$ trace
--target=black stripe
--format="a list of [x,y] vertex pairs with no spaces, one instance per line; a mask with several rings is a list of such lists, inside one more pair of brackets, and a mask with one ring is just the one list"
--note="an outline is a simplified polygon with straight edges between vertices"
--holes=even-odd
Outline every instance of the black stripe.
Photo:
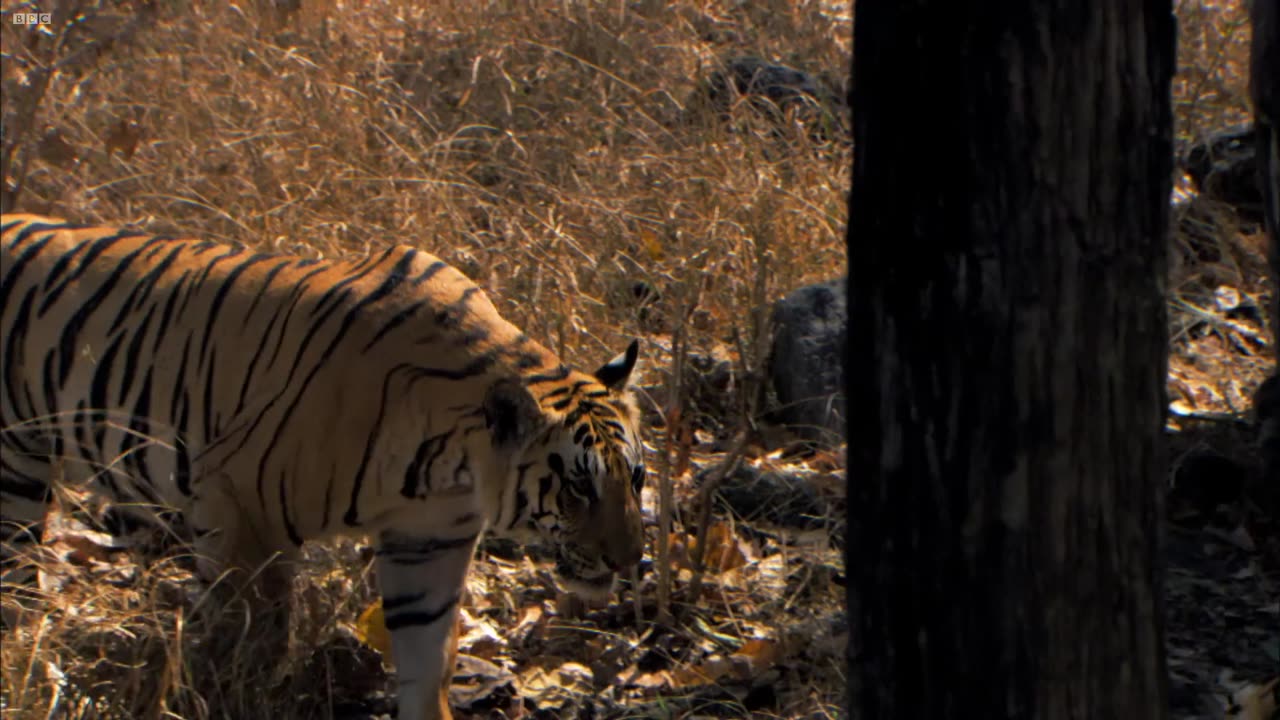
[[[118,337],[98,359],[90,387],[89,397],[90,409],[104,413],[108,408],[108,393],[115,357],[122,344],[123,337]],[[103,443],[106,427],[105,423],[101,423],[95,429],[93,434],[95,442],[99,450],[103,449]]]
[[[374,262],[362,267],[368,262],[369,258],[354,267],[352,273],[347,275],[327,289],[313,308],[311,314],[314,317],[332,310],[329,306],[331,302],[335,308],[351,293],[347,289],[350,285],[364,278],[380,265],[385,259],[395,252],[396,248],[391,248]],[[397,270],[408,267],[407,259],[411,263],[412,254],[407,254],[396,265]]]
[[514,365],[517,370],[521,372],[526,372],[542,365],[542,359],[539,355],[525,352],[517,355],[515,361]]
[[[394,371],[384,376],[380,399],[380,406],[372,428],[367,437],[361,461],[355,472],[349,504],[343,516],[343,522],[349,527],[358,526],[358,498],[362,488],[366,472],[377,440],[380,435],[382,422],[386,412],[391,384],[396,375]],[[331,492],[335,478],[331,475],[329,483],[326,488],[322,525],[327,527]],[[375,492],[382,494],[382,486],[380,482]]]
[[192,493],[190,485],[191,477],[191,460],[185,442],[188,420],[188,405],[184,394],[181,414],[174,425],[176,438],[175,439],[176,454],[175,463],[175,482],[178,489],[184,496],[190,497]]
[[[136,307],[142,307],[149,298],[160,278],[174,262],[181,248],[177,247],[171,249],[167,257],[141,277],[120,309],[108,329],[108,334],[114,333],[119,329]],[[160,252],[164,248],[157,245],[156,250]]]
[[448,441],[454,431],[448,433],[429,438],[420,445],[413,459],[406,470],[401,491],[401,495],[407,498],[415,498],[419,497],[418,489],[420,485],[424,496],[430,491],[430,470],[432,465],[446,450]]
[[[287,535],[295,547],[301,546],[303,541],[289,516],[289,509],[287,491],[286,485],[288,480],[286,474],[282,471],[280,476],[279,485],[279,497],[281,518],[283,522]],[[260,464],[260,470],[264,465]]]
[[289,266],[290,260],[284,260],[268,271],[262,283],[259,287],[244,316],[242,323],[247,326],[256,308],[261,300],[270,288],[271,284],[280,272],[285,268]]
[[185,271],[175,283],[171,284],[167,292],[167,297],[161,319],[156,331],[156,338],[152,350],[153,354],[158,352],[162,342],[166,337],[176,306],[177,299],[183,287],[189,279],[189,271]]
[[458,300],[443,307],[436,312],[435,320],[437,325],[450,330],[459,328],[468,311],[470,302],[480,291],[479,287],[473,286],[463,291]]
[[247,270],[257,263],[270,259],[270,256],[255,254],[238,264],[228,273],[219,286],[212,300],[205,322],[205,330],[201,345],[200,355],[204,356],[215,325],[218,319],[218,313],[236,280]]
[[[513,516],[511,521],[508,525],[508,530],[514,530],[528,507],[528,500],[527,495],[524,491],[522,485],[518,485],[516,489],[516,504]],[[521,467],[520,479],[522,482],[524,471],[528,466]]]
[[[91,239],[83,239],[70,248],[62,252],[54,262],[48,274],[44,279],[42,287],[44,292],[48,292],[57,283],[80,253],[91,245]],[[50,235],[45,238],[45,242],[52,240],[55,235]]]
[[[100,281],[93,294],[81,303],[71,318],[64,324],[59,346],[60,353],[59,384],[65,385],[72,366],[78,336],[91,315],[95,312],[114,289],[134,261],[147,246],[143,245],[129,253],[118,261],[109,275]],[[91,254],[83,263],[69,282],[81,273],[91,259]],[[117,239],[108,238],[109,242],[103,245],[103,250]],[[43,308],[49,304],[50,298],[55,297],[56,293],[46,298]]]
[[22,498],[30,501],[47,502],[52,499],[51,488],[45,479],[24,476],[11,467],[6,466],[6,472],[0,476],[0,492]]
[[138,398],[132,409],[130,427],[131,432],[127,437],[131,442],[131,446],[144,445],[141,449],[129,455],[134,461],[134,467],[144,483],[144,492],[154,504],[158,499],[149,491],[153,483],[146,460],[146,454],[148,450],[152,446],[150,441],[142,436],[151,434],[149,419],[152,390],[152,369],[148,368],[140,390]]
[[[121,232],[99,238],[90,242],[87,250],[74,271],[48,292],[38,311],[39,316],[45,314],[49,309],[59,298],[66,289],[82,277],[89,269],[95,259],[114,245],[121,241],[138,237],[139,233],[125,233]],[[119,273],[139,254],[148,246],[144,245],[123,258],[117,262],[115,271],[106,279],[109,283],[114,276],[118,281]]]
[[562,364],[549,373],[529,376],[526,379],[526,385],[532,385],[553,382],[559,382],[564,380],[570,376],[570,369],[566,366]]
[[214,409],[214,378],[217,368],[216,359],[217,347],[209,351],[208,370],[202,383],[203,387],[203,396],[202,400],[203,408],[203,440],[206,445],[211,439],[221,436],[213,415]]
[[53,236],[51,235],[43,238],[27,248],[11,263],[6,262],[7,268],[0,283],[0,308],[7,307],[10,294],[26,268],[36,257],[45,246],[49,243]]
[[426,592],[417,592],[393,596],[384,596],[382,599],[382,605],[384,612],[389,611],[423,600],[426,596]]
[[446,604],[436,611],[403,612],[384,616],[385,627],[392,632],[402,627],[426,625],[433,624],[449,613],[458,602],[458,596],[454,596]]
[[[268,367],[273,367],[276,363],[281,349],[288,334],[287,329],[295,309],[299,306],[301,301],[306,295],[309,288],[306,284],[311,278],[324,271],[326,267],[318,267],[298,280],[287,302],[281,327],[272,356],[268,363]],[[297,366],[296,359],[305,349],[305,343],[297,348],[297,353],[295,357],[295,364],[291,370],[287,379],[287,384],[292,382],[292,375]]]
[[45,356],[42,369],[41,378],[41,387],[44,403],[44,409],[48,412],[52,413],[59,405],[57,401],[57,392],[53,382],[54,376],[53,369],[55,361],[56,350],[50,350]]
[[253,355],[243,375],[239,395],[233,416],[238,416],[243,409],[251,386],[255,377],[255,371],[259,361],[264,357],[268,339],[281,316],[277,313],[273,315],[259,341],[254,347]]
[[427,300],[422,300],[402,310],[389,320],[362,349],[362,353],[366,353],[386,335],[401,325],[418,311],[423,306],[430,302]]
[[330,514],[332,499],[332,493],[336,479],[332,467],[328,480],[325,486],[325,490],[322,508],[322,514],[320,528],[321,535],[327,533],[329,525]]
[[555,397],[568,394],[571,392],[570,386],[564,386],[562,385],[551,390],[542,395],[539,402],[545,402]]
[[146,335],[155,310],[153,305],[148,311],[140,326],[135,332],[133,339],[130,343],[125,355],[125,363],[123,373],[123,379],[119,395],[118,403],[123,405],[131,387],[141,353],[141,347]]
[[[16,422],[22,415],[20,411],[18,417],[7,418],[2,409],[10,404],[16,409],[19,408],[17,387],[13,384],[19,374],[11,370],[17,367],[18,348],[21,344],[25,348],[30,322],[30,318],[36,292],[36,288],[30,288],[17,308],[15,317],[4,340],[3,357],[3,380],[5,391],[5,397],[9,399],[9,403],[0,403],[0,428],[8,428],[11,422]],[[28,407],[28,412],[34,413],[34,408]]]
[[[185,444],[188,429],[190,401],[186,384],[186,377],[191,339],[188,335],[184,343],[180,359],[175,383],[171,391],[170,417],[173,422],[178,441]],[[191,496],[190,479],[190,458],[183,448],[179,448],[175,478],[178,490],[185,496]]]
[[490,351],[472,360],[469,364],[458,370],[417,366],[413,367],[414,381],[429,378],[441,378],[449,380],[462,380],[484,374],[493,368],[496,363],[496,353]]
[[438,260],[426,268],[421,274],[411,282],[415,285],[419,285],[424,282],[428,281],[441,271],[447,269],[448,265],[442,261]]
[[440,554],[466,547],[477,539],[475,534],[461,537],[443,539],[437,538],[415,538],[399,536],[392,538],[383,538],[375,551],[375,556],[386,557],[393,562],[402,562],[406,564],[431,561]]

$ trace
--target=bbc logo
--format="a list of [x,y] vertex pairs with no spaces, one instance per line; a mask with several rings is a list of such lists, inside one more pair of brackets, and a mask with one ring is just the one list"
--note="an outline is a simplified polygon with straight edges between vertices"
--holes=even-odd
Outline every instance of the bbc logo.
[[11,13],[11,23],[17,25],[46,25],[51,24],[51,13]]

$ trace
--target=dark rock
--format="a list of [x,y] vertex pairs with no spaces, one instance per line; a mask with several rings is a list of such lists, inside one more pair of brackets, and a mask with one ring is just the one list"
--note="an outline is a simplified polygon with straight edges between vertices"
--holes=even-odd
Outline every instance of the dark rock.
[[1186,455],[1177,464],[1168,503],[1171,515],[1175,521],[1195,526],[1200,526],[1214,520],[1221,506],[1235,504],[1241,500],[1245,483],[1246,471],[1242,465],[1229,457],[1212,451],[1197,451]]
[[847,104],[820,79],[805,71],[750,56],[729,58],[695,93],[688,104],[691,109],[708,107],[723,119],[728,119],[731,109],[742,99],[746,99],[750,106],[768,116],[777,119],[787,111],[803,113],[816,135],[826,139],[848,139]]
[[1192,145],[1182,160],[1183,167],[1200,193],[1233,206],[1239,212],[1253,221],[1260,221],[1262,216],[1262,199],[1257,177],[1256,137],[1252,125],[1241,125],[1213,133]]
[[827,283],[809,286],[794,291],[775,304],[773,316],[774,338],[769,361],[768,374],[779,405],[773,416],[808,439],[838,444],[844,436],[846,416],[843,393],[844,350],[847,336],[846,279],[839,279]]
[[709,98],[717,107],[726,108],[739,96],[762,95],[780,107],[794,103],[825,99],[829,94],[814,77],[803,71],[778,64],[770,63],[755,57],[730,58],[725,64],[724,69],[713,74],[709,82]]
[[[778,472],[760,470],[748,465],[742,465],[724,480],[716,493],[718,502],[734,515],[748,521],[761,521],[780,526],[804,529],[819,529],[827,526],[832,509],[813,487],[799,478]],[[712,470],[709,468],[698,474],[697,483],[704,483]]]

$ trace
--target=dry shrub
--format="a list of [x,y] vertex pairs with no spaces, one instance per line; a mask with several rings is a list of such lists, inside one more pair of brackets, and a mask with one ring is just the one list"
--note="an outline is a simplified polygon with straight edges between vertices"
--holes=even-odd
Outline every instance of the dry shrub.
[[[1188,178],[1180,172],[1175,179],[1175,195],[1186,199],[1174,206],[1169,287],[1169,306],[1171,329],[1170,398],[1184,409],[1244,417],[1254,390],[1273,368],[1266,314],[1270,295],[1265,256],[1266,237],[1259,223],[1241,219],[1234,209],[1213,198],[1191,194]],[[1248,56],[1250,33],[1246,0],[1174,0],[1179,21],[1178,68],[1173,87],[1176,137],[1180,153],[1210,134],[1248,122],[1252,118],[1248,94]]]

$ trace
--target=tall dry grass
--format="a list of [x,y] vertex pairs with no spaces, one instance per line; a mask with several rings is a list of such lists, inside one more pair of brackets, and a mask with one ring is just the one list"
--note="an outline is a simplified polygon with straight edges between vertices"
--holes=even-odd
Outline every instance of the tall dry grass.
[[[1266,260],[1266,236],[1258,222],[1242,219],[1232,207],[1210,196],[1192,194],[1189,179],[1180,172],[1175,179],[1175,194],[1187,199],[1174,205],[1170,273],[1168,281],[1171,349],[1169,393],[1178,408],[1215,416],[1222,414],[1245,418],[1254,390],[1273,370],[1267,315],[1270,293]],[[1245,0],[1174,0],[1179,22],[1178,70],[1173,85],[1176,142],[1180,152],[1186,153],[1193,144],[1217,132],[1246,124],[1251,118],[1248,94],[1248,52],[1251,34]],[[1236,307],[1222,305],[1223,297],[1238,303]]]

